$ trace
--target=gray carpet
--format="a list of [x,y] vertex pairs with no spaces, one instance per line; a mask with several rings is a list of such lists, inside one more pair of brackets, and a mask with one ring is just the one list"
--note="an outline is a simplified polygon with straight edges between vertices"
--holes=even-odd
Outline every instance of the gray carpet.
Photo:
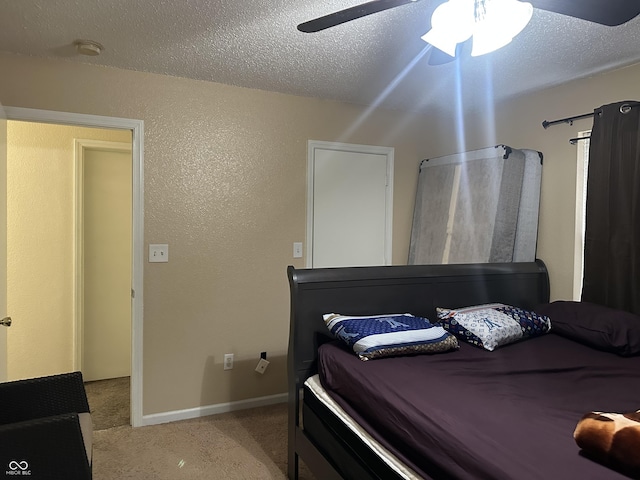
[[123,377],[119,378],[85,382],[85,388],[90,408],[94,430],[100,430],[130,424],[130,377]]
[[[87,382],[85,386],[94,423],[93,454],[93,480],[133,479],[140,480],[235,480],[286,479],[287,459],[287,408],[286,403],[159,425],[135,428],[129,427],[129,377],[121,379]],[[301,463],[300,480],[315,480],[305,465]]]
[[[94,432],[94,451],[93,480],[130,479],[147,480],[248,480],[273,479],[286,480],[287,449],[286,430],[287,408],[285,403],[271,406],[134,429],[129,426],[122,426]],[[302,464],[300,480],[315,479]]]

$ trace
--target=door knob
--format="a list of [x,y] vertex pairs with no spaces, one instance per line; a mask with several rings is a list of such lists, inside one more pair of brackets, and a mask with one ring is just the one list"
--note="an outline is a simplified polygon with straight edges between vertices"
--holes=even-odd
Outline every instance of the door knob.
[[0,320],[0,325],[8,327],[10,327],[12,323],[12,321],[11,317],[6,317]]

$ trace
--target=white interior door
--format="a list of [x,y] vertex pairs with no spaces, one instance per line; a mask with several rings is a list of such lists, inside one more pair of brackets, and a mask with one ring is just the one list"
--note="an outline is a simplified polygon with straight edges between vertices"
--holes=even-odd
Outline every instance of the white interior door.
[[[7,123],[5,114],[2,106],[0,103],[0,319],[7,315],[7,255],[6,242],[7,233],[6,229],[7,221],[6,201],[7,199],[6,190],[7,172],[6,174],[7,158]],[[0,324],[0,382],[6,381],[7,377],[7,327]]]
[[310,192],[309,207],[308,263],[312,268],[381,265],[391,264],[391,235],[393,152],[392,148],[320,142],[310,142],[309,161],[309,188]]
[[131,152],[130,145],[107,142],[81,141],[83,145],[82,152],[82,242],[83,261],[82,276],[82,320],[83,327],[82,370],[85,381],[129,376],[131,371],[131,241],[132,229]]

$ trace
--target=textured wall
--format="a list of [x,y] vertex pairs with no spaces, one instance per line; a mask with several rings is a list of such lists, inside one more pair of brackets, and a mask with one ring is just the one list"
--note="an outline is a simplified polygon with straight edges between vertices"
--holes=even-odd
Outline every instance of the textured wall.
[[[170,263],[144,265],[144,415],[285,392],[286,379],[286,352],[289,308],[285,265],[303,266],[302,260],[292,258],[292,241],[304,241],[307,139],[390,146],[395,147],[393,263],[406,263],[419,160],[501,143],[545,152],[542,185],[542,207],[538,251],[551,270],[552,297],[570,299],[573,262],[573,218],[575,187],[575,149],[566,142],[582,125],[552,127],[546,132],[540,125],[542,121],[590,111],[602,103],[633,96],[640,74],[638,66],[525,96],[494,109],[488,100],[487,111],[477,114],[470,112],[462,119],[455,115],[458,106],[426,117],[376,110],[369,114],[358,106],[149,74],[0,54],[0,102],[6,105],[141,119],[145,121],[145,243],[170,243]],[[273,362],[265,376],[252,372],[260,351],[268,351]],[[222,371],[222,355],[231,352],[236,354],[236,367],[231,371]]]
[[[289,304],[286,265],[303,266],[303,259],[292,259],[292,242],[305,240],[307,140],[313,139],[395,147],[394,263],[406,263],[419,153],[415,145],[428,128],[428,120],[393,112],[375,112],[362,118],[363,109],[356,106],[163,76],[0,54],[0,101],[5,105],[142,119],[145,123],[145,243],[169,243],[169,264],[144,264],[144,356],[143,363],[144,415],[280,393],[286,391],[286,351],[288,339]],[[272,363],[263,377],[253,371],[260,352],[266,350]],[[236,361],[233,371],[222,371],[223,353],[235,353]]]
[[74,347],[73,343],[74,211],[74,139],[107,140],[121,142],[131,141],[130,132],[8,121],[7,172],[7,283],[8,311],[14,322],[8,332],[8,379],[14,379],[34,377],[73,371]]

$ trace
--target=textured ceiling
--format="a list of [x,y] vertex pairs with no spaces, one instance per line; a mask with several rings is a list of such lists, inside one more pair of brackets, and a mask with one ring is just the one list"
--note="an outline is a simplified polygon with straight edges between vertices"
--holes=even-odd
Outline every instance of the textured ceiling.
[[[428,47],[419,37],[430,28],[430,14],[442,0],[425,0],[369,16],[319,33],[305,34],[295,30],[298,23],[361,3],[360,0],[17,0],[1,0],[0,5],[0,51],[40,57],[50,57],[217,82],[260,89],[398,109],[427,111],[431,108],[468,108],[640,61],[640,17],[618,27],[608,27],[535,9],[531,23],[512,43],[498,52],[477,58],[466,57],[460,63],[435,66],[428,65]],[[102,44],[105,51],[98,57],[79,56],[72,45],[76,39],[91,39]]]

